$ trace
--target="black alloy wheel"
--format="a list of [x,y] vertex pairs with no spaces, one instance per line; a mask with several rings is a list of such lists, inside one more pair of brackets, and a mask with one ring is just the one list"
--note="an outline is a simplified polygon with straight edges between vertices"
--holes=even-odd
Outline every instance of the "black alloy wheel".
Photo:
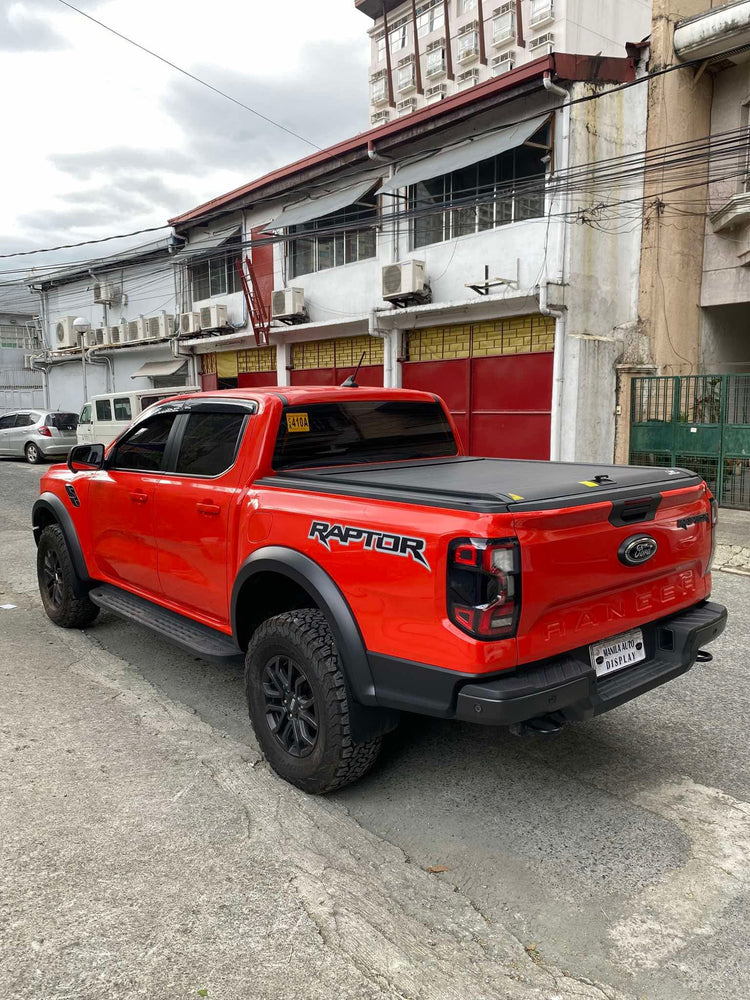
[[42,570],[42,584],[45,589],[47,598],[51,606],[57,609],[62,606],[64,594],[64,583],[62,567],[57,552],[53,549],[49,549],[45,552]]
[[298,664],[288,656],[278,655],[268,661],[264,669],[262,679],[266,720],[272,734],[283,749],[293,757],[302,759],[312,753],[318,738],[319,725],[314,695],[307,677]]

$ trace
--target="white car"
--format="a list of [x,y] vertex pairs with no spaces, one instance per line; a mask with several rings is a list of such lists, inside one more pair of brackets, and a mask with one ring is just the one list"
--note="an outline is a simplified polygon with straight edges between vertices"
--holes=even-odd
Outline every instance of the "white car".
[[84,405],[78,418],[77,437],[77,444],[86,444],[101,443],[106,447],[145,409],[154,403],[171,396],[199,391],[195,386],[178,386],[160,389],[134,390],[96,395]]

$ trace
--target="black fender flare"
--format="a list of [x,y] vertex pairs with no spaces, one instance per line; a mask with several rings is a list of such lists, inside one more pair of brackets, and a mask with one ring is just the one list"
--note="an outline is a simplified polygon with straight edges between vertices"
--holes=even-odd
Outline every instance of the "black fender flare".
[[93,581],[88,571],[82,549],[71,516],[58,496],[50,492],[44,492],[35,502],[32,509],[32,528],[35,542],[38,547],[40,537],[47,518],[42,516],[42,512],[51,515],[54,522],[60,526],[70,555],[74,570],[74,577],[72,584],[77,597],[82,598],[86,595],[90,586]]
[[231,598],[231,621],[234,638],[238,637],[238,599],[243,585],[259,573],[271,572],[285,576],[308,592],[327,619],[336,642],[344,675],[357,710],[351,713],[352,735],[359,742],[387,732],[396,727],[400,715],[395,711],[378,707],[374,681],[363,638],[355,617],[346,599],[336,583],[320,565],[297,550],[281,546],[267,546],[255,551],[240,566],[233,586]]

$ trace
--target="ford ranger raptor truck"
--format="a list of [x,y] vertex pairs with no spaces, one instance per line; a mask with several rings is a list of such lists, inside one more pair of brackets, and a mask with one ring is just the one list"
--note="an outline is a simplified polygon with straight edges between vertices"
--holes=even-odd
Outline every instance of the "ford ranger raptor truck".
[[40,592],[47,615],[62,628],[85,628],[105,609],[148,628],[199,657],[223,661],[243,656],[250,718],[262,751],[279,775],[308,792],[324,793],[360,778],[375,761],[384,734],[394,728],[402,711],[544,733],[602,714],[687,672],[725,627],[726,609],[709,600],[717,507],[703,479],[687,470],[467,457],[443,401],[425,392],[344,386],[189,393],[153,405],[109,446],[81,445],[43,475],[33,513]]

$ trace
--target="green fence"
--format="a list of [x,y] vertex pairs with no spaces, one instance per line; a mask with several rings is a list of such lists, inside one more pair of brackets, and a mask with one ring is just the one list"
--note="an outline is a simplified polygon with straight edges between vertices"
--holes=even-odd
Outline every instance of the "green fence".
[[678,466],[694,470],[704,477],[721,506],[750,510],[750,374],[668,377],[637,377],[632,380],[630,449],[630,463],[638,465]]

